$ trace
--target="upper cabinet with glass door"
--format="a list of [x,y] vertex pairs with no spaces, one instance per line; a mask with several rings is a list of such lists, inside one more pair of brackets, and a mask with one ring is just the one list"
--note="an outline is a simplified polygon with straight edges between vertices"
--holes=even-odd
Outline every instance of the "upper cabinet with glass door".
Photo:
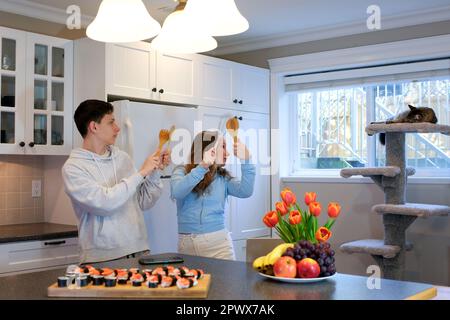
[[69,153],[72,147],[72,133],[73,93],[72,89],[73,77],[73,42],[69,40],[27,33],[27,61],[29,66],[27,70],[27,111],[26,146],[27,154],[48,154],[53,155]]
[[26,65],[25,61],[26,43],[26,35],[24,32],[0,27],[0,94],[1,98],[0,103],[0,154],[20,154],[25,152],[24,134],[25,124],[25,71]]

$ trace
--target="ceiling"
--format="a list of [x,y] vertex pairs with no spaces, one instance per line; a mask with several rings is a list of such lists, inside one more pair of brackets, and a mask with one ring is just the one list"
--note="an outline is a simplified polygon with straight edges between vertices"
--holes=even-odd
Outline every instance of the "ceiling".
[[[381,29],[387,29],[440,21],[450,20],[450,0],[376,0],[265,0],[235,0],[240,12],[249,20],[250,28],[242,34],[217,38],[219,45],[218,52],[227,53],[251,50],[268,47],[360,33],[369,32],[366,26],[366,21],[369,16],[367,8],[375,3],[381,8]],[[68,6],[74,4],[79,6],[82,14],[86,19],[87,23],[94,18],[102,0],[0,0],[0,10],[4,10],[1,3],[20,3],[37,6],[36,10],[30,10],[30,17],[35,12],[48,8],[66,15],[65,11]],[[177,4],[174,0],[143,0],[150,14],[161,23]],[[25,11],[20,14],[27,15]]]

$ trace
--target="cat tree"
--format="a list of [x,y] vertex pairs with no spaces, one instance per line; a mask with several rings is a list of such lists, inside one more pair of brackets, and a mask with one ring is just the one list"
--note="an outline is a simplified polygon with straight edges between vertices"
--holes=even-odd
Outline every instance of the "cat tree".
[[384,240],[370,239],[360,240],[342,244],[340,248],[345,253],[366,253],[371,255],[382,270],[384,278],[399,280],[403,279],[405,264],[405,252],[412,249],[412,245],[406,242],[406,229],[414,222],[417,217],[425,218],[433,216],[447,216],[450,212],[450,207],[437,205],[406,203],[406,193],[407,177],[415,174],[415,168],[406,168],[405,133],[439,133],[450,135],[450,126],[427,123],[408,123],[380,124],[369,124],[365,129],[368,135],[385,132],[386,136],[386,166],[371,168],[347,168],[341,170],[341,176],[345,178],[358,175],[371,178],[383,191],[385,195],[385,203],[372,206],[372,212],[383,216],[384,234]]

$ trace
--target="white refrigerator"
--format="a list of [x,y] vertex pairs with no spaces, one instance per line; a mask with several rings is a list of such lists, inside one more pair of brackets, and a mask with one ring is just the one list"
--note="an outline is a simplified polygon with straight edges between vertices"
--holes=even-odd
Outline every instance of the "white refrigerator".
[[[147,156],[154,152],[158,146],[159,130],[168,129],[173,125],[178,129],[182,129],[178,136],[177,142],[170,142],[169,147],[174,151],[178,151],[176,155],[178,162],[180,158],[187,160],[188,154],[185,149],[190,149],[191,139],[193,139],[195,121],[197,120],[197,111],[196,107],[164,105],[134,102],[124,100],[113,102],[116,120],[122,130],[117,141],[116,145],[131,156],[138,170]],[[151,253],[155,254],[167,252],[177,252],[178,233],[177,228],[177,213],[175,201],[170,198],[170,176],[175,165],[173,164],[164,170],[162,177],[163,189],[162,195],[153,207],[144,213]],[[184,156],[180,149],[181,136],[183,136],[184,148]],[[184,139],[186,134],[190,136],[188,140]]]

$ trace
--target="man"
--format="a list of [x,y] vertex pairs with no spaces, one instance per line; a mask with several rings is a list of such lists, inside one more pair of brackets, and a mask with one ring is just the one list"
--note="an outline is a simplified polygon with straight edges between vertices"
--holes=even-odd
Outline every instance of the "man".
[[162,189],[159,170],[164,168],[169,162],[169,152],[162,152],[159,157],[157,151],[146,159],[138,172],[135,168],[131,159],[127,154],[113,145],[120,131],[115,121],[112,104],[97,100],[86,100],[79,105],[74,115],[74,120],[83,140],[83,147],[74,149],[62,169],[62,173],[66,192],[70,198],[78,219],[79,241],[81,249],[81,263],[88,263],[112,260],[124,257],[137,256],[149,251],[145,222],[142,211],[151,208],[159,197]]

